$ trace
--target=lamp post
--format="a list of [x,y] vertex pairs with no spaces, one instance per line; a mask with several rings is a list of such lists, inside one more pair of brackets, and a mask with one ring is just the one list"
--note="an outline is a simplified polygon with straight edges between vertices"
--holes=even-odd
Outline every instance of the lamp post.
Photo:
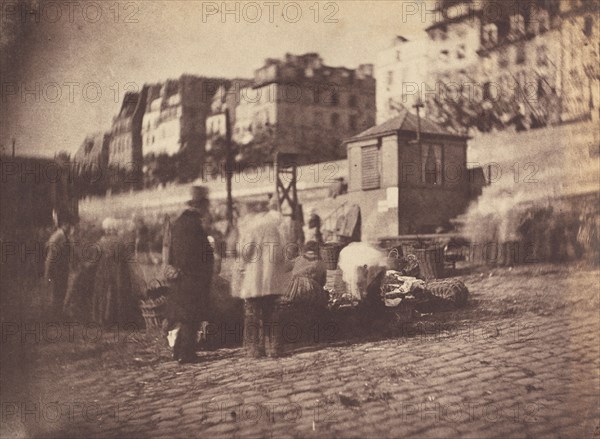
[[227,202],[227,234],[233,229],[233,203],[232,190],[233,164],[234,160],[232,148],[230,118],[229,109],[225,108],[224,115],[225,113],[225,126],[226,160],[225,166],[226,178]]

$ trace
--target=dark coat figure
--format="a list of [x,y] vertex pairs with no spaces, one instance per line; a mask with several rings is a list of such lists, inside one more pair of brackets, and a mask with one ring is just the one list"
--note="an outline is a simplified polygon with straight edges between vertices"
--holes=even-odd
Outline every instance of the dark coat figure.
[[53,318],[58,318],[62,316],[63,308],[68,285],[70,252],[68,234],[69,233],[68,226],[61,226],[52,234],[46,246],[47,252],[45,263],[45,281],[48,282],[50,289],[50,313]]
[[106,327],[117,325],[121,329],[128,325],[136,325],[140,322],[137,298],[132,287],[132,273],[129,264],[134,262],[134,253],[133,248],[125,246],[114,230],[107,230],[105,235],[98,241],[97,246],[99,253],[96,268],[94,287],[91,303],[92,318],[94,322]]
[[[181,362],[193,361],[195,356],[197,333],[202,321],[207,320],[214,260],[214,254],[201,221],[201,211],[208,208],[208,200],[205,192],[194,193],[195,198],[188,203],[192,208],[183,212],[172,225],[169,264],[178,271],[178,276],[171,282],[172,290],[168,299],[167,310],[168,327],[173,328],[179,324],[179,333],[175,342],[174,351],[174,358]],[[198,190],[204,188],[193,188]]]
[[308,241],[314,241],[320,244],[324,243],[323,242],[323,238],[321,230],[321,220],[320,216],[315,212],[317,211],[312,211],[308,221]]

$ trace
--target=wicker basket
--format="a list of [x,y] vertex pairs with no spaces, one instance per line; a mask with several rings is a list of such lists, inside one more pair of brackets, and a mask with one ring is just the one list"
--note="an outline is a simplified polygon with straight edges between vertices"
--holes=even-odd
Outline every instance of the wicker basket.
[[322,259],[325,263],[328,270],[336,270],[339,258],[340,251],[343,247],[342,244],[336,243],[329,243],[321,247],[320,255]]
[[431,281],[426,284],[426,290],[435,297],[451,304],[457,307],[465,306],[469,297],[469,293],[468,289],[464,283],[457,279],[447,279],[443,280],[437,280]]
[[165,318],[167,297],[163,296],[158,297],[158,298],[141,300],[140,303],[141,312],[145,322],[146,329],[157,328],[161,328],[163,319]]

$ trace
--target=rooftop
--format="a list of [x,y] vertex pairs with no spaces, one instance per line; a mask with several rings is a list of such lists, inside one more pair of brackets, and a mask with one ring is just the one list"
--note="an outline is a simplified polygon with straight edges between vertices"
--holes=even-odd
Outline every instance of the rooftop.
[[[383,135],[396,133],[399,131],[416,133],[418,128],[418,120],[417,116],[404,109],[400,115],[368,129],[345,141],[347,143],[353,141],[370,138],[383,136]],[[453,133],[427,118],[421,116],[421,134],[444,136],[449,136],[459,138],[465,137]]]

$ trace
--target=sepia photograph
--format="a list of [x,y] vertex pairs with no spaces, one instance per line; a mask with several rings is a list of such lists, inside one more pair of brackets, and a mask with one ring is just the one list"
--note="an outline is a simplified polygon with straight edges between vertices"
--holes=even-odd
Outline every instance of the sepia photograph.
[[520,439],[600,439],[600,0],[308,0],[286,1],[120,0],[0,0],[0,439],[107,438],[327,439],[331,438]]

